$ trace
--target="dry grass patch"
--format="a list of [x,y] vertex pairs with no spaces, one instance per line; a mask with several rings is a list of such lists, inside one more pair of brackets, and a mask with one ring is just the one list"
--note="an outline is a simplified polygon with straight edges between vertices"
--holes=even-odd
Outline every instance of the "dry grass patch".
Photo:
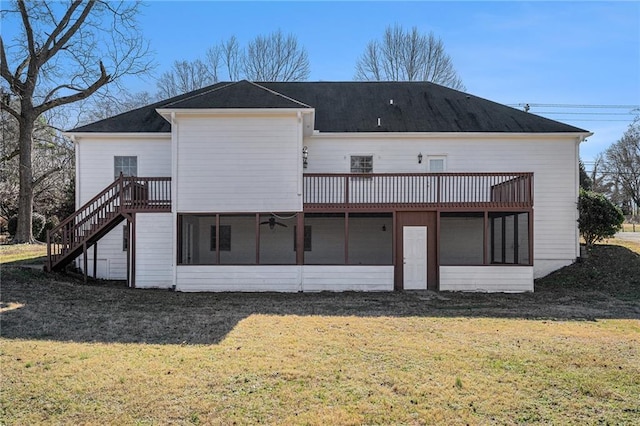
[[0,245],[0,264],[4,264],[22,261],[40,261],[47,255],[47,248],[46,244],[40,243],[34,244],[14,244]]
[[631,424],[640,419],[640,324],[635,320],[609,320],[594,322],[563,322],[502,319],[290,316],[254,314],[243,320],[217,345],[169,345],[101,344],[36,341],[3,341],[0,360],[3,367],[2,416],[11,424],[58,423],[165,424],[170,423],[237,424],[383,424],[590,423]]

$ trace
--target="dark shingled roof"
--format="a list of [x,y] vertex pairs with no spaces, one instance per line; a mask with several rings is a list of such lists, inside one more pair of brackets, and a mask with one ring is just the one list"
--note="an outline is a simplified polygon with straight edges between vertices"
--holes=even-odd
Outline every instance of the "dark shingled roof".
[[254,83],[243,81],[235,83],[221,83],[74,129],[72,132],[170,132],[170,125],[155,110],[159,108],[176,109],[229,108],[315,108],[315,129],[321,132],[497,132],[520,133],[587,133],[585,130],[529,113],[429,82],[282,82]]
[[313,108],[308,105],[302,103],[296,100],[257,84],[244,80],[239,82],[226,84],[221,86],[215,86],[204,92],[196,94],[185,99],[178,100],[164,105],[163,108],[174,109],[188,109],[192,108],[203,109],[209,108],[224,109],[267,108]]

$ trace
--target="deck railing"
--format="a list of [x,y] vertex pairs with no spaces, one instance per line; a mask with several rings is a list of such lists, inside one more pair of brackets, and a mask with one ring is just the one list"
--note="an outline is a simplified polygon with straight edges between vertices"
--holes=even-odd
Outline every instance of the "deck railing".
[[333,174],[312,173],[304,175],[304,198],[305,208],[331,208],[384,206],[385,205],[405,206],[466,207],[530,208],[533,204],[533,194],[532,189],[533,173],[410,173],[400,174],[382,173],[360,174]]

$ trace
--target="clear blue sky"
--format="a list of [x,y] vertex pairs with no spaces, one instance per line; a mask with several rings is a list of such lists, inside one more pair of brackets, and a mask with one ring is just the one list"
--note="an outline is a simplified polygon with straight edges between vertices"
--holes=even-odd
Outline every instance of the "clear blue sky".
[[[407,28],[414,26],[425,32],[432,31],[442,39],[469,93],[507,104],[640,105],[640,2],[232,2],[196,1],[149,1],[140,19],[141,29],[156,54],[157,75],[169,69],[173,60],[202,58],[207,48],[235,34],[242,44],[260,34],[266,34],[278,29],[295,35],[308,52],[311,65],[310,80],[340,81],[353,79],[355,63],[369,41],[380,37],[387,25],[397,23]],[[531,111],[595,132],[581,148],[581,155],[587,162],[621,136],[633,118],[628,109],[532,107]],[[126,83],[132,91],[155,90],[154,81],[132,80]]]

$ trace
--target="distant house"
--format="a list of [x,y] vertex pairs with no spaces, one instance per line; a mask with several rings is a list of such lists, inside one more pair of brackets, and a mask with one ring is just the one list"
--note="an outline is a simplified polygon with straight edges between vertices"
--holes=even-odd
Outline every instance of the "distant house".
[[423,82],[329,82],[261,83],[220,83],[69,131],[76,148],[76,184],[78,212],[50,234],[49,270],[56,270],[74,261],[87,274],[106,279],[123,280],[138,288],[173,288],[180,291],[384,291],[417,289],[514,292],[533,291],[534,279],[573,262],[579,254],[577,215],[579,145],[590,132],[431,83]]

